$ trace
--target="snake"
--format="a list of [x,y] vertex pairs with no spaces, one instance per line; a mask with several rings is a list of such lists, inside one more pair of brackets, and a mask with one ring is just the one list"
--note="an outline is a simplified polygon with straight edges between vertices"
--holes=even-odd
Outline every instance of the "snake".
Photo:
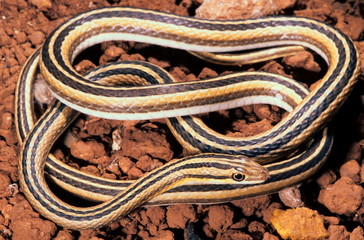
[[[194,203],[217,203],[273,192],[301,181],[316,172],[326,160],[332,145],[332,135],[329,130],[323,128],[338,110],[354,87],[360,70],[357,50],[351,40],[339,30],[317,20],[295,17],[269,17],[254,19],[221,21],[200,19],[135,8],[111,7],[88,11],[68,20],[53,31],[44,44],[25,64],[18,83],[16,101],[16,123],[19,137],[23,143],[19,162],[20,183],[25,195],[35,209],[47,218],[62,226],[73,229],[82,229],[102,226],[128,213],[140,205],[189,202]],[[48,156],[51,145],[77,115],[74,109],[83,113],[105,118],[125,120],[140,119],[168,118],[168,124],[182,145],[197,154],[182,160],[175,160],[148,174],[136,182],[126,181],[122,184],[89,176],[66,167],[56,159]],[[190,51],[204,59],[206,54],[200,52],[221,53],[256,49],[275,48],[285,49],[297,45],[311,50],[324,59],[328,66],[327,72],[313,90],[309,91],[301,85],[279,75],[259,72],[234,73],[197,81],[178,83],[165,71],[149,64],[137,62],[126,62],[122,66],[111,64],[100,70],[101,82],[90,79],[76,72],[72,66],[72,62],[78,54],[89,46],[108,40],[124,40],[137,41]],[[256,136],[241,139],[222,136],[210,129],[193,114],[215,111],[256,103],[266,103],[279,106],[291,113],[270,130]],[[44,175],[45,164],[48,172],[70,189],[73,181],[79,184],[72,189],[83,189],[86,196],[92,186],[111,186],[108,193],[98,193],[106,197],[105,202],[93,207],[81,208],[65,204],[52,193],[45,182]],[[26,100],[31,94],[31,84],[35,70],[38,66],[52,93],[57,99],[37,123],[33,123],[32,105]],[[115,78],[108,76],[114,72],[126,81],[136,81],[138,85],[128,86],[114,84]],[[279,162],[273,161],[295,151],[310,142],[307,150]],[[186,170],[194,173],[185,175],[181,174]],[[245,54],[254,57],[254,52]]]

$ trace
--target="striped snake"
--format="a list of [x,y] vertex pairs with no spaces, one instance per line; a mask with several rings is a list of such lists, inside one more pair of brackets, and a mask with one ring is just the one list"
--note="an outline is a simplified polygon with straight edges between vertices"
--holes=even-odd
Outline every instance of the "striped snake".
[[[99,227],[128,213],[140,205],[166,204],[187,202],[192,203],[218,203],[273,192],[301,181],[316,172],[326,159],[332,144],[332,136],[326,129],[321,131],[328,121],[339,108],[353,88],[359,71],[358,54],[352,42],[340,31],[320,22],[311,19],[291,17],[271,17],[247,20],[229,21],[218,21],[204,20],[140,9],[113,7],[85,12],[60,25],[46,40],[42,48],[33,55],[24,66],[17,88],[16,107],[16,123],[19,137],[23,143],[19,164],[20,182],[24,193],[34,208],[46,217],[64,227],[75,229]],[[172,132],[184,147],[197,155],[183,159],[172,161],[135,182],[127,181],[121,182],[92,177],[66,166],[49,153],[51,145],[78,114],[72,109],[95,116],[114,119],[149,119],[166,117]],[[264,50],[242,55],[253,62],[269,59],[282,55],[291,47],[297,45],[310,49],[322,57],[328,65],[327,73],[311,92],[296,82],[278,75],[258,72],[235,73],[198,81],[178,83],[165,71],[153,65],[140,62],[127,62],[104,66],[83,76],[74,71],[72,63],[76,56],[87,47],[107,40],[126,40],[143,42],[191,51],[198,56],[213,62],[232,63],[235,58],[230,55],[218,55],[198,52],[218,53],[260,49]],[[291,113],[271,130],[256,136],[245,138],[233,138],[221,135],[208,128],[200,119],[189,115],[231,108],[254,103],[266,103],[279,106]],[[57,99],[35,125],[32,110],[32,84],[38,65],[52,92]],[[44,166],[55,181],[67,189],[87,198],[106,201],[93,207],[81,208],[65,204],[55,196],[46,185],[44,177]],[[293,157],[273,163],[273,160],[286,156],[309,142],[309,148]],[[124,86],[119,83],[130,84],[132,80],[143,86]],[[111,77],[111,72],[119,78]]]

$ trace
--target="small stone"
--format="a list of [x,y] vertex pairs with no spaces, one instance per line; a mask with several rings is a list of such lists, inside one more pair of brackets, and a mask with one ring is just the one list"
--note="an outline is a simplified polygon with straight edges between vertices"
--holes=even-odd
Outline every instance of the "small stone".
[[238,0],[234,1],[226,0],[204,0],[200,7],[196,11],[196,17],[200,18],[209,19],[237,19],[254,18],[269,15],[282,10],[288,7],[293,6],[296,0],[279,1],[265,0]]
[[127,173],[129,178],[132,179],[137,179],[143,176],[144,175],[142,171],[138,168],[134,166],[134,167],[131,168]]
[[96,176],[101,176],[101,174],[99,170],[96,166],[92,165],[87,165],[89,166],[81,167],[80,171],[81,170],[83,172]]
[[249,224],[248,229],[248,231],[253,234],[254,234],[254,236],[258,235],[258,236],[262,237],[266,231],[265,228],[264,224],[261,223],[257,221],[253,221]]
[[343,178],[345,176],[351,178],[355,183],[359,183],[360,181],[360,177],[359,175],[360,171],[360,167],[359,163],[355,160],[350,160],[342,165],[340,168],[340,174]]
[[101,143],[92,140],[88,141],[78,141],[72,144],[71,149],[71,154],[75,157],[83,160],[90,161],[105,155],[106,154],[104,145]]
[[325,223],[327,223],[327,225],[338,225],[340,223],[340,219],[336,217],[330,216],[324,216]]
[[260,120],[267,118],[271,115],[271,111],[268,105],[262,104],[257,104],[253,105],[253,110],[254,112]]
[[169,230],[162,230],[164,231],[159,231],[157,235],[153,237],[148,237],[144,239],[149,240],[161,240],[159,239],[168,240],[174,240],[175,238],[175,236],[173,232]]
[[247,124],[243,121],[236,121],[232,126],[234,131],[236,131],[235,135],[233,136],[239,136],[244,137],[249,136],[253,136],[260,133],[264,132],[272,128],[273,127],[271,123],[268,119],[263,119],[263,120],[249,124]]
[[263,239],[261,240],[278,240],[280,239],[276,236],[270,233],[266,232],[265,232],[263,236]]
[[121,156],[121,157],[118,158],[118,163],[119,167],[124,174],[127,174],[130,170],[131,169],[135,166],[135,164],[130,158]]
[[331,212],[339,214],[351,215],[358,209],[361,204],[363,195],[363,188],[360,186],[355,184],[351,178],[347,177],[342,177],[332,185],[326,189],[322,189],[319,194],[318,201],[322,204],[326,206]]
[[252,216],[255,212],[258,216],[263,216],[262,212],[267,209],[270,203],[270,198],[268,195],[264,195],[262,196],[261,196],[250,198],[234,201],[230,202],[235,206],[241,208],[242,212],[245,216]]
[[263,217],[263,221],[269,224],[271,223],[271,219],[272,213],[275,209],[281,209],[282,207],[282,205],[281,204],[277,202],[273,202],[270,206],[262,211]]
[[165,135],[154,130],[149,130],[145,131],[138,129],[130,130],[132,129],[125,129],[122,131],[123,139],[121,146],[121,150],[120,153],[125,156],[132,157],[130,158],[138,159],[143,156],[148,155],[155,159],[159,159],[168,161],[173,158],[173,153],[171,149],[170,144],[167,139],[166,135]]
[[106,169],[112,173],[116,174],[114,175],[119,175],[121,174],[119,166],[117,161],[112,161],[108,166],[107,164]]
[[117,179],[116,175],[112,173],[104,173],[100,176],[103,178],[115,180]]
[[34,96],[37,103],[42,104],[50,104],[51,102],[54,98],[53,94],[51,93],[47,84],[42,78],[38,78],[35,83],[34,86]]
[[346,16],[348,17],[342,17],[338,18],[338,21],[336,25],[334,26],[340,29],[352,39],[354,40],[358,40],[364,30],[364,20],[362,17],[358,17],[350,15]]
[[106,49],[105,53],[102,57],[101,55],[100,61],[99,61],[102,66],[108,62],[114,61],[118,59],[122,54],[125,54],[125,51],[121,48],[114,45],[112,45]]
[[201,70],[201,71],[199,75],[198,76],[199,79],[204,79],[218,76],[218,73],[215,71],[209,68],[205,67]]
[[54,239],[55,240],[72,240],[75,238],[73,237],[71,232],[67,230],[62,230],[60,231],[59,231]]
[[0,124],[1,122],[0,128],[9,130],[10,129],[11,129],[13,122],[13,117],[11,113],[7,112],[6,112],[1,116],[1,120]]
[[150,156],[146,155],[143,155],[145,156],[140,157],[138,162],[136,162],[136,167],[137,167],[142,170],[142,171],[147,172],[151,171],[163,165],[164,164],[156,159],[152,159]]
[[359,226],[355,228],[350,235],[350,240],[364,240],[364,231],[362,227]]
[[149,60],[147,61],[158,66],[162,68],[166,68],[165,69],[170,67],[171,66],[169,61],[157,59],[153,57],[150,57],[146,60]]
[[1,32],[0,35],[0,45],[2,46],[6,46],[11,44],[11,40],[12,40],[9,36],[9,35],[4,32]]
[[36,31],[32,32],[29,36],[29,40],[30,40],[32,44],[37,46],[43,43],[43,42],[45,38],[45,34],[43,32],[39,31]]
[[151,208],[147,208],[146,213],[147,216],[154,225],[161,225],[164,220],[166,213],[166,212],[165,208],[159,207],[149,207]]
[[242,219],[235,223],[230,226],[230,229],[241,229],[247,226],[248,221],[246,220],[248,219],[243,218]]
[[97,66],[89,60],[85,59],[83,60],[75,66],[76,71],[80,73],[80,74],[84,74],[89,71],[95,68]]
[[303,239],[325,239],[328,235],[328,234],[324,226],[324,220],[322,216],[316,211],[303,207],[302,208],[290,209],[285,211],[278,209],[274,210],[271,219],[272,224],[277,231],[283,239],[290,239],[294,240]]
[[144,230],[140,230],[142,231],[139,231],[137,235],[141,238],[139,239],[149,239],[150,235],[148,231]]
[[122,227],[122,232],[129,235],[134,234],[136,234],[138,230],[138,223],[136,219],[135,218],[133,219],[125,218],[121,218],[119,221],[119,223]]
[[329,238],[327,239],[332,240],[345,240],[349,238],[349,233],[346,229],[345,226],[339,225],[330,225],[328,228]]
[[101,167],[106,167],[110,165],[112,161],[113,160],[109,157],[105,155],[102,155],[104,156],[94,158],[88,161],[93,164],[103,166]]
[[27,37],[25,33],[21,31],[15,31],[15,39],[16,39],[18,44],[20,44],[24,43],[27,39]]
[[234,213],[231,209],[231,208],[226,205],[214,205],[210,207],[208,214],[208,224],[217,232],[223,232],[227,230],[233,223]]
[[348,151],[346,155],[346,159],[349,160],[355,160],[360,161],[361,159],[361,150],[362,148],[360,144],[356,142],[353,142],[348,150]]
[[18,140],[16,134],[14,134],[14,131],[10,129],[0,129],[0,136],[4,138],[2,139],[5,139],[8,145],[11,146],[15,144],[15,143],[19,141]]
[[300,207],[304,206],[304,204],[301,198],[301,194],[300,191],[297,186],[295,187],[291,187],[283,189],[277,193],[279,193],[280,200],[285,204],[283,205],[285,205],[292,208]]
[[15,66],[19,64],[17,60],[15,58],[11,57],[10,56],[7,60],[7,64],[10,68],[11,67]]
[[23,65],[26,61],[27,59],[24,53],[24,51],[22,47],[18,46],[14,46],[14,53],[20,65]]
[[249,235],[241,231],[237,230],[228,230],[225,232],[221,233],[219,232],[216,237],[216,240],[233,240],[237,239],[242,240],[253,240],[253,238]]
[[286,57],[283,60],[284,63],[288,66],[295,68],[301,68],[311,72],[320,72],[321,70],[320,66],[315,62],[312,53],[311,53],[307,51],[303,51],[295,55]]
[[196,220],[196,212],[192,205],[184,204],[180,204],[178,205],[173,205],[168,207],[167,210],[166,217],[167,223],[170,228],[174,228],[183,229],[185,228],[187,223],[190,222],[195,222]]
[[11,196],[11,191],[9,191],[9,187],[11,184],[10,178],[5,174],[1,172],[0,173],[0,198],[8,197]]
[[30,0],[30,3],[36,6],[38,9],[43,10],[51,9],[53,5],[52,6],[52,1],[50,0]]
[[337,178],[335,173],[331,170],[327,170],[329,171],[324,172],[316,181],[318,185],[319,185],[321,189],[325,189],[326,188],[331,184],[335,182]]

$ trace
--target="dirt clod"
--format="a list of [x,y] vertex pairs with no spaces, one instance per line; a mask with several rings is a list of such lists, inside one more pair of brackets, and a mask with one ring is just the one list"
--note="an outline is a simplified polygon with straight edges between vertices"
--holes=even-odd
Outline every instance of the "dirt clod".
[[274,210],[271,220],[273,225],[281,236],[282,238],[287,239],[291,239],[295,240],[302,239],[325,239],[328,234],[324,226],[323,217],[319,215],[317,211],[301,207],[303,208],[290,209],[285,211],[278,209]]
[[167,208],[166,217],[168,226],[171,228],[177,228],[184,229],[187,223],[196,221],[196,212],[194,208],[190,205],[181,204],[179,205],[173,205]]
[[209,208],[208,217],[208,222],[212,229],[213,229],[217,232],[221,232],[226,231],[227,227],[232,225],[234,216],[234,212],[227,206],[212,206]]
[[360,181],[360,175],[359,177],[360,170],[360,166],[358,162],[354,160],[350,160],[341,166],[340,170],[340,174],[342,177],[345,176],[351,178],[355,183],[359,183]]
[[105,149],[103,144],[95,141],[76,141],[71,147],[71,154],[75,157],[80,159],[85,160],[91,161],[97,158],[101,157],[105,155]]
[[363,196],[363,188],[355,183],[351,178],[347,177],[342,177],[332,185],[325,189],[321,189],[318,199],[319,202],[327,207],[331,212],[339,214],[351,215],[358,209],[362,202]]

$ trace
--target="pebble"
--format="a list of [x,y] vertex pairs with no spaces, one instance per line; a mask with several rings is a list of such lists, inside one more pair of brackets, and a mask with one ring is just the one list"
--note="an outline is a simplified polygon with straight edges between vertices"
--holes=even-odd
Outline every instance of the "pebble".
[[45,34],[43,32],[39,31],[35,31],[33,32],[28,36],[30,41],[31,41],[32,44],[37,46],[43,43],[43,42],[45,38]]
[[234,212],[231,208],[225,205],[212,205],[209,209],[207,222],[211,227],[213,229],[217,232],[223,232],[227,230],[227,228],[233,224]]
[[355,160],[360,161],[361,159],[361,152],[362,146],[359,144],[361,143],[353,142],[347,152],[346,159],[349,160]]
[[194,222],[197,220],[197,216],[196,211],[193,207],[192,205],[183,204],[180,204],[176,205],[168,206],[166,214],[167,223],[170,228],[174,228],[183,229],[185,228],[187,223],[190,222]]
[[11,191],[9,191],[9,187],[11,183],[10,179],[7,174],[0,172],[0,198],[3,198],[11,196]]
[[318,201],[325,206],[332,212],[337,214],[352,215],[359,207],[361,205],[363,193],[363,188],[360,186],[355,184],[351,178],[343,176],[337,181],[329,187],[321,190],[318,197]]
[[31,4],[35,5],[38,9],[43,10],[51,9],[53,5],[51,0],[29,0]]
[[12,127],[13,123],[13,117],[11,113],[7,112],[5,112],[1,117],[0,128],[3,129],[10,129]]
[[87,165],[89,166],[81,167],[80,171],[81,170],[83,172],[96,176],[101,176],[101,174],[99,170],[96,166],[92,165]]
[[128,174],[127,172],[129,178],[132,179],[137,179],[143,176],[144,175],[142,171],[138,168],[134,166],[134,167],[131,168],[128,172]]
[[316,180],[316,181],[319,186],[323,189],[328,187],[330,185],[335,182],[337,178],[335,173],[331,170],[330,169],[326,171]]
[[143,156],[138,159],[140,160],[136,162],[136,167],[137,167],[142,170],[142,171],[147,172],[151,171],[163,165],[163,163],[156,159],[152,159],[150,156],[146,155]]
[[91,141],[77,141],[72,144],[71,149],[71,154],[75,157],[84,160],[92,162],[96,159],[105,155],[106,154],[104,145],[103,144],[93,140],[89,140]]
[[234,206],[241,208],[242,212],[245,216],[251,216],[256,213],[258,217],[263,216],[262,212],[266,210],[268,207],[270,203],[270,198],[268,195],[265,195],[261,196],[250,198],[235,201],[231,202]]
[[364,240],[364,231],[362,227],[359,226],[357,227],[351,232],[350,236],[350,240]]
[[135,164],[130,158],[123,156],[116,156],[118,155],[114,156],[118,158],[118,163],[119,167],[124,174],[127,174],[130,170],[131,169],[135,166]]
[[158,235],[157,235],[153,237],[146,237],[145,240],[161,240],[159,239],[168,240],[174,240],[175,238],[175,236],[173,232],[169,230],[163,230],[158,232]]
[[196,17],[200,18],[209,19],[237,19],[252,18],[264,16],[278,12],[288,7],[293,6],[296,0],[279,1],[265,0],[237,0],[233,1],[227,0],[205,0],[201,5],[196,11]]
[[272,202],[274,203],[270,204],[268,208],[267,208],[262,211],[263,217],[263,221],[269,224],[271,223],[271,219],[272,213],[275,209],[281,209],[282,207],[282,205],[281,204],[277,202]]
[[161,207],[149,207],[151,208],[147,208],[145,213],[146,215],[154,225],[161,225],[165,218],[166,213],[166,209]]
[[241,231],[237,230],[228,230],[225,232],[221,233],[219,232],[216,237],[216,240],[233,240],[237,239],[242,240],[253,240],[253,238],[249,235]]
[[284,203],[285,206],[293,208],[297,207],[301,207],[305,205],[304,204],[301,198],[301,193],[297,185],[293,187],[285,188],[278,192],[280,200]]
[[359,174],[361,169],[359,163],[355,160],[350,160],[342,165],[340,168],[340,173],[341,177],[345,177],[344,176],[351,178],[355,183],[360,183],[360,178]]
[[305,51],[303,51],[299,53],[292,56],[285,57],[283,60],[284,63],[288,66],[295,68],[300,68],[304,69],[308,71],[315,72],[320,72],[321,70],[320,66],[314,61],[314,57],[311,52]]
[[276,236],[270,233],[266,232],[265,232],[263,236],[263,239],[261,240],[278,240],[280,239]]
[[21,31],[17,31],[13,32],[16,34],[14,36],[18,44],[20,44],[24,43],[27,39],[27,37],[25,33]]
[[343,240],[348,239],[350,234],[349,233],[346,229],[345,226],[339,225],[330,225],[328,228],[329,237],[328,240]]
[[278,209],[274,210],[272,215],[271,220],[273,226],[277,231],[283,239],[291,239],[295,240],[302,239],[324,239],[328,234],[324,226],[324,218],[316,211],[308,208],[302,207],[298,208],[286,210],[282,210]]

